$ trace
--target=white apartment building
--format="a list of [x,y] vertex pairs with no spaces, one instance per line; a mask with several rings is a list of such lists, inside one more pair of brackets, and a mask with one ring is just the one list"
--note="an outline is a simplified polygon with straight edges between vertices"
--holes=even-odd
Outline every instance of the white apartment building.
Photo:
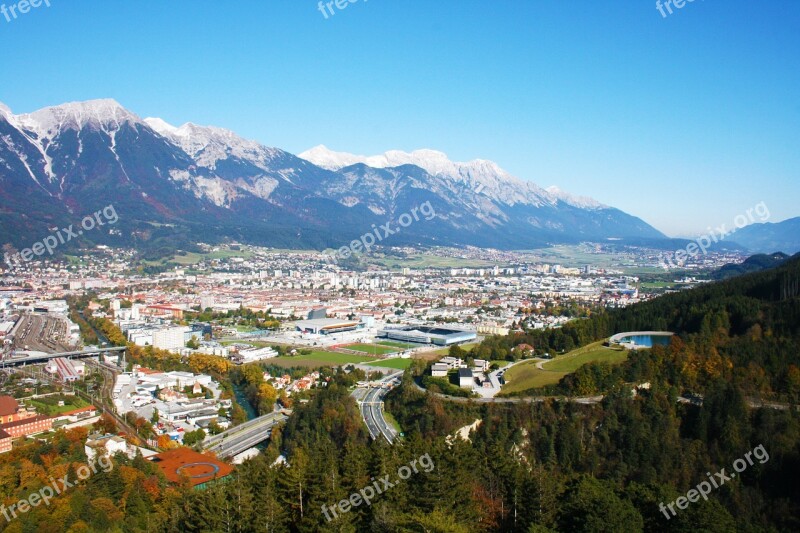
[[152,345],[156,348],[167,350],[175,350],[183,348],[185,345],[185,334],[191,331],[191,328],[187,326],[178,326],[176,327],[167,327],[155,330],[152,335],[153,343]]

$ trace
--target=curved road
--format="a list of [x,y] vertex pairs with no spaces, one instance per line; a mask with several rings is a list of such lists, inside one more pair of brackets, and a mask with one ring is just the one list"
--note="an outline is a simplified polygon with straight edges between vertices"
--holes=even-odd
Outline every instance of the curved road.
[[397,434],[393,427],[386,421],[383,415],[382,405],[383,399],[388,391],[387,389],[376,388],[370,390],[365,398],[361,403],[361,412],[370,433],[374,440],[381,434],[391,445],[397,436]]
[[[445,400],[463,403],[471,402],[478,403],[519,403],[526,402],[530,403],[541,402],[548,400],[567,401],[575,403],[587,405],[600,403],[603,399],[604,395],[581,397],[569,397],[547,396],[512,398],[472,398],[456,397],[430,391],[422,387],[414,380],[415,387],[420,391],[432,394]],[[782,410],[794,408],[800,412],[800,405],[795,405],[779,402],[773,402],[752,398],[746,398],[745,400],[748,406],[752,408],[764,408]],[[691,403],[698,406],[703,406],[703,398],[700,396],[691,398],[683,397],[678,397],[676,401],[679,403]]]
[[[380,386],[367,389],[366,394],[361,398],[363,389],[357,389],[351,393],[359,405],[360,410],[365,423],[372,438],[376,439],[382,436],[391,444],[397,439],[398,434],[394,427],[385,420],[383,409],[383,400],[390,389]],[[403,372],[396,372],[386,377],[379,382],[382,385],[399,378]]]
[[423,392],[429,393],[446,400],[464,403],[470,402],[479,403],[512,403],[535,402],[541,402],[552,399],[563,401],[564,400],[584,404],[593,404],[600,403],[604,397],[603,395],[584,397],[576,397],[572,398],[551,396],[513,398],[495,398],[456,397],[430,391],[422,387],[414,379],[414,384],[417,389]]

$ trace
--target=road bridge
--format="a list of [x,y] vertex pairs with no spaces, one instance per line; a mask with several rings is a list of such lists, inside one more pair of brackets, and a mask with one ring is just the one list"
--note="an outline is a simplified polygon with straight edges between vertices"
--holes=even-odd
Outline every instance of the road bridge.
[[88,350],[53,353],[49,354],[28,354],[17,352],[15,356],[4,356],[0,362],[0,366],[4,367],[13,366],[18,366],[45,363],[52,359],[65,357],[68,358],[80,358],[95,357],[104,353],[123,352],[128,349],[125,347],[112,347],[108,348],[103,348]]
[[272,428],[276,425],[286,421],[292,411],[273,412],[251,420],[217,435],[206,438],[203,444],[204,449],[215,453],[220,457],[232,457],[270,438]]

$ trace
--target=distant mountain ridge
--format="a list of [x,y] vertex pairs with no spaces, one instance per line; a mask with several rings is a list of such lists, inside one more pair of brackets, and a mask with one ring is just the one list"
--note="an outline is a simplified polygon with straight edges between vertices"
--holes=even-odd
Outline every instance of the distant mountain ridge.
[[730,239],[753,252],[768,253],[779,251],[789,254],[795,254],[800,252],[800,216],[775,223],[755,223],[740,229]]
[[297,155],[242,138],[228,130],[189,123],[177,127],[157,118],[142,119],[112,99],[64,104],[17,116],[0,103],[0,241],[25,247],[57,225],[69,223],[113,202],[121,218],[113,233],[98,231],[82,238],[96,242],[170,247],[179,243],[232,240],[279,247],[304,248],[338,247],[428,201],[436,212],[434,220],[420,220],[385,242],[389,244],[471,245],[509,249],[585,241],[622,240],[663,240],[665,236],[636,217],[589,199],[572,196],[555,188],[545,189],[510,175],[492,161],[452,162],[441,152],[422,150],[410,153],[390,152],[372,159],[333,152],[322,147]]
[[772,254],[758,254],[750,257],[741,263],[730,263],[725,265],[712,274],[712,278],[718,280],[726,279],[750,273],[776,268],[792,258],[784,253],[777,252]]
[[544,189],[533,183],[523,181],[513,176],[491,161],[479,159],[464,163],[451,161],[446,154],[438,151],[425,149],[411,152],[389,151],[380,155],[365,157],[342,152],[335,152],[322,145],[320,145],[298,155],[321,167],[337,171],[347,167],[359,164],[381,169],[412,165],[422,168],[433,176],[442,176],[471,188],[494,199],[508,204],[523,203],[534,205],[554,205],[560,201],[576,207],[588,209],[603,209],[609,207],[589,198],[572,196],[555,187]]

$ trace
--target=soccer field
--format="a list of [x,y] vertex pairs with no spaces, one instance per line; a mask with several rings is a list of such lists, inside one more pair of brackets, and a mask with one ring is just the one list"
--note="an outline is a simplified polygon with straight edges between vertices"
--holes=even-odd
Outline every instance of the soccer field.
[[321,351],[315,351],[308,355],[290,356],[285,356],[272,358],[264,361],[271,363],[276,363],[282,366],[305,366],[309,367],[318,366],[336,366],[346,364],[366,363],[376,359],[367,355],[358,355]]
[[412,363],[412,359],[407,359],[396,358],[392,359],[388,359],[381,361],[377,361],[369,364],[369,366],[389,368],[404,370],[409,367]]
[[413,348],[417,345],[395,341],[380,341],[375,344],[385,346],[403,349],[403,350]]
[[398,352],[398,348],[394,347],[383,346],[378,344],[355,344],[344,346],[342,348],[372,355],[384,355]]

